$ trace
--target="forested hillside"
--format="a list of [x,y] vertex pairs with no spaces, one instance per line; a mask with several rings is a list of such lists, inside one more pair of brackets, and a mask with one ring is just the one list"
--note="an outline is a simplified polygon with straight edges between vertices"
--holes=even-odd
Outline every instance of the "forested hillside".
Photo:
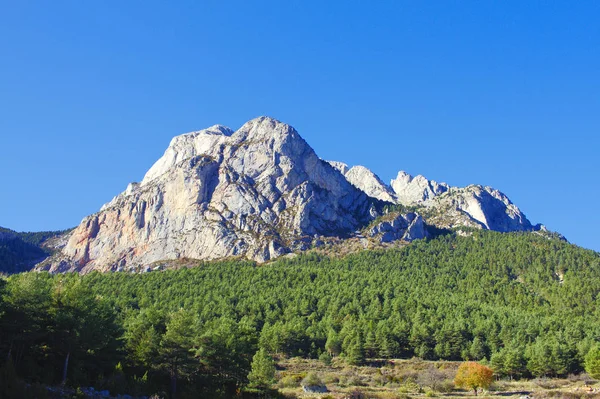
[[252,357],[261,347],[272,355],[313,357],[338,355],[354,365],[368,358],[488,359],[498,374],[516,377],[564,375],[582,370],[583,356],[600,341],[600,311],[596,303],[600,287],[600,254],[532,233],[503,233],[472,231],[469,237],[451,234],[427,241],[421,240],[401,249],[374,252],[366,251],[342,258],[328,258],[310,253],[262,265],[241,261],[201,263],[197,267],[133,275],[124,273],[51,275],[44,273],[28,273],[11,276],[2,284],[0,359],[11,358],[17,374],[26,380],[57,384],[62,381],[66,356],[70,356],[65,379],[72,385],[94,385],[130,393],[169,392],[169,384],[176,382],[183,396],[185,392],[232,391],[246,384]]
[[57,236],[67,231],[24,232],[16,232],[6,228],[0,227],[0,272],[7,273],[15,273],[30,270],[34,263],[38,262],[51,254],[51,250],[43,246],[44,241]]

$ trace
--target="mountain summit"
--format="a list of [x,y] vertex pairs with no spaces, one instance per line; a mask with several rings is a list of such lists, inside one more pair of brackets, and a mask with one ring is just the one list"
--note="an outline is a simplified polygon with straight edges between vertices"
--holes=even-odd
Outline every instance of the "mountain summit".
[[[269,117],[260,117],[245,123],[237,132],[220,125],[174,137],[165,153],[148,171],[140,183],[130,183],[125,191],[103,206],[99,212],[85,218],[70,235],[64,249],[37,267],[52,271],[130,270],[159,261],[186,258],[210,260],[238,256],[262,262],[292,252],[309,249],[322,237],[338,237],[343,239],[365,233],[382,241],[419,239],[427,236],[426,223],[442,227],[469,226],[500,231],[531,230],[532,226],[522,213],[500,192],[489,187],[471,186],[461,189],[429,181],[422,176],[412,177],[402,171],[389,187],[367,168],[360,166],[349,168],[345,164],[321,160],[293,127]],[[411,207],[411,212],[382,217],[386,204]]]
[[45,266],[54,271],[116,270],[133,265],[147,265],[160,260],[181,258],[214,259],[235,256],[242,256],[262,262],[291,251],[309,248],[313,236],[347,235],[359,228],[372,218],[370,211],[375,201],[347,181],[341,173],[320,159],[294,128],[271,118],[261,117],[248,122],[235,132],[220,125],[175,137],[163,155],[148,171],[141,183],[131,183],[126,190],[107,204],[97,213],[85,218],[72,234],[61,254]]

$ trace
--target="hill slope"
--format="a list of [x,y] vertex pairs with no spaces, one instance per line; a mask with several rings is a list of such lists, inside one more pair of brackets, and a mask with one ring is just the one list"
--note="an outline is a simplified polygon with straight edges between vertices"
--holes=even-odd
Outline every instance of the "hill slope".
[[[0,282],[0,306],[5,308],[5,317],[0,311],[0,329],[6,340],[0,341],[0,356],[6,356],[14,341],[22,355],[15,364],[19,374],[56,382],[64,354],[59,330],[51,328],[62,311],[76,312],[83,332],[93,319],[93,333],[76,337],[77,347],[70,360],[73,370],[78,370],[72,381],[87,384],[99,375],[98,363],[109,373],[119,361],[130,384],[147,390],[136,377],[147,372],[155,390],[168,389],[170,370],[157,360],[171,358],[165,343],[177,336],[176,348],[182,356],[182,390],[214,398],[205,389],[235,389],[245,384],[252,357],[259,347],[279,356],[321,357],[325,351],[354,365],[367,358],[480,359],[487,358],[500,376],[562,376],[582,370],[583,358],[600,336],[600,308],[596,302],[600,291],[600,254],[534,233],[501,233],[473,229],[467,237],[451,233],[431,240],[420,240],[403,248],[360,252],[340,259],[310,253],[261,265],[248,261],[195,262],[196,267],[137,274],[125,273],[102,273],[54,275],[43,273],[22,273]],[[110,345],[110,351],[89,352],[89,345]],[[118,340],[118,328],[124,329],[124,340]],[[85,315],[89,312],[100,312],[102,317]],[[32,322],[40,333],[31,334]],[[105,341],[94,337],[114,337]]]
[[66,233],[66,231],[26,232],[16,232],[6,228],[0,227],[0,272],[5,273],[16,273],[29,270],[37,263],[43,260],[52,254],[53,250],[61,244],[56,242],[57,238]]

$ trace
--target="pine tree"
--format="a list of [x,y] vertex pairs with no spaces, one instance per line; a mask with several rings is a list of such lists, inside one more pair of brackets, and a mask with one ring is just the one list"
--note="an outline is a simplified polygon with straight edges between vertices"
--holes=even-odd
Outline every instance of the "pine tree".
[[181,308],[180,310],[172,314],[166,326],[166,331],[161,340],[159,351],[159,357],[161,366],[169,371],[171,380],[171,396],[175,399],[177,392],[177,381],[180,376],[184,376],[191,372],[194,366],[198,363],[194,358],[192,348],[194,340],[194,319],[191,314]]
[[248,376],[249,386],[259,389],[268,389],[275,381],[275,364],[271,356],[269,356],[265,349],[261,348],[254,356],[251,365],[251,370]]
[[348,347],[344,349],[346,359],[349,364],[355,365],[359,365],[363,363],[365,359],[364,349],[360,335],[357,331],[350,340]]
[[592,378],[596,379],[600,379],[600,346],[597,345],[592,347],[585,357],[585,370]]
[[341,341],[338,334],[333,330],[330,330],[325,344],[325,348],[328,353],[333,357],[334,356],[338,356],[341,352]]
[[486,356],[486,348],[484,343],[479,336],[476,336],[473,340],[471,345],[470,348],[470,355],[473,360],[481,360],[485,358]]

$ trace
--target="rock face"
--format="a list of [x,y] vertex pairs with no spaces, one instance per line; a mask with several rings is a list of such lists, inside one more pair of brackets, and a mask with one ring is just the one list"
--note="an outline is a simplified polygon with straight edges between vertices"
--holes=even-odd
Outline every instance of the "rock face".
[[[349,237],[358,231],[385,242],[400,240],[409,241],[428,237],[425,222],[440,227],[468,226],[501,231],[532,230],[531,224],[516,206],[502,193],[489,187],[473,186],[458,188],[400,171],[389,187],[364,166],[348,167],[345,163],[321,160],[292,127],[271,118],[262,117],[247,122],[237,132],[219,125],[173,138],[165,153],[148,171],[141,182],[129,184],[125,191],[103,206],[98,213],[86,217],[76,229],[61,238],[69,242],[57,246],[55,255],[37,266],[38,270],[62,271],[155,270],[154,262],[179,259],[197,259],[208,260],[231,257],[244,257],[261,262],[295,251],[308,249],[324,237]],[[402,215],[408,205],[419,210]],[[376,217],[381,217],[375,225],[368,225]],[[385,208],[385,203],[401,208]],[[382,216],[389,209],[394,212]]]
[[398,240],[411,241],[418,239],[422,239],[427,237],[427,233],[424,221],[422,217],[415,213],[409,213],[405,215],[400,214],[388,220],[384,220],[372,227],[367,232],[367,236],[372,237],[379,237],[380,242],[389,242]]
[[445,183],[438,183],[432,180],[427,179],[421,175],[414,177],[404,171],[400,171],[395,179],[391,180],[391,186],[397,198],[398,202],[404,205],[415,205],[424,203],[449,190],[449,186]]
[[365,167],[360,165],[354,166],[350,168],[344,163],[333,161],[328,161],[328,163],[341,172],[351,184],[358,188],[369,196],[385,202],[396,203],[397,200],[392,190],[376,175],[372,171]]
[[304,249],[314,235],[343,236],[351,233],[371,220],[373,200],[346,180],[342,174],[328,163],[321,160],[292,127],[270,118],[262,117],[248,122],[235,132],[221,125],[175,137],[164,154],[148,171],[140,184],[134,183],[95,214],[85,218],[73,232],[61,254],[37,268],[54,271],[116,270],[150,264],[159,260],[184,258],[209,259],[242,256],[259,261],[265,261],[296,249]]
[[327,162],[345,176],[348,171],[349,169],[348,165],[342,162],[334,161],[327,161]]
[[481,228],[502,232],[525,231],[536,229],[515,204],[511,202],[507,196],[495,189],[478,185],[471,185],[464,188],[452,188],[447,192],[433,199],[429,204],[430,209],[435,210],[435,215],[429,219],[439,227],[455,227],[459,225]]
[[351,183],[369,195],[384,201],[420,209],[427,222],[441,228],[452,228],[460,226],[489,229],[502,232],[519,231],[527,231],[536,229],[519,209],[501,192],[488,186],[472,185],[462,188],[454,187],[428,179],[421,175],[414,177],[403,171],[399,172],[396,179],[391,180],[391,187],[386,186],[377,176],[367,169],[361,166],[357,166],[346,170],[345,176]]

